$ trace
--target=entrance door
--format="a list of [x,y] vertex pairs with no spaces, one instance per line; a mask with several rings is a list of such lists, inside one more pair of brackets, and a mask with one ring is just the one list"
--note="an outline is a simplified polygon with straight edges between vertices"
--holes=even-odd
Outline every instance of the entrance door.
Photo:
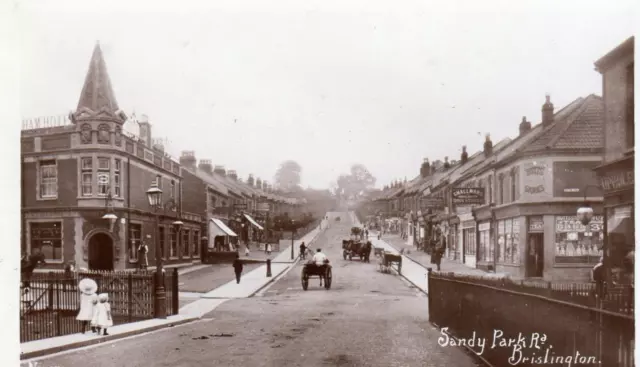
[[113,265],[114,260],[113,251],[113,242],[110,236],[104,233],[97,233],[92,236],[89,242],[89,270],[113,270],[114,266]]
[[527,264],[526,269],[527,277],[542,277],[544,268],[544,240],[543,233],[531,233],[527,236],[529,236],[527,249]]

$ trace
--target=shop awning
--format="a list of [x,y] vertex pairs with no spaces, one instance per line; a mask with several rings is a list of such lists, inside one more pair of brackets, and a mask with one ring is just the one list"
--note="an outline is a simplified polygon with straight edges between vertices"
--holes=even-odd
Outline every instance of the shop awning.
[[217,236],[237,236],[237,234],[235,233],[220,220],[219,219],[211,218],[210,221],[210,236],[213,238]]
[[264,230],[264,228],[255,221],[252,217],[247,214],[244,214],[244,217],[252,224],[257,228],[261,230]]

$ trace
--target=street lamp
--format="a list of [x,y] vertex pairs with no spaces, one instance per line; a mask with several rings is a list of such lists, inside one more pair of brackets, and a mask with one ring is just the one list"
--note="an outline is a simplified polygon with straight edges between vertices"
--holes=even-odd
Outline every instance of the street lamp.
[[[600,189],[600,186],[590,185],[585,185],[583,191],[584,192],[583,205],[577,209],[576,215],[578,220],[586,227],[591,221],[594,215],[594,211],[590,204],[587,200],[587,192],[589,188],[593,188]],[[607,286],[610,285],[610,279],[608,252],[608,247],[606,246],[608,241],[608,231],[607,224],[606,211],[603,211],[603,239],[601,249],[603,253],[603,266],[605,270],[605,274]]]
[[[154,313],[156,318],[166,318],[166,292],[164,284],[162,253],[160,246],[160,238],[159,231],[161,214],[169,208],[175,208],[175,201],[172,197],[166,203],[162,204],[162,190],[157,186],[161,176],[158,175],[155,181],[152,182],[151,186],[146,192],[149,204],[153,208],[153,212],[155,216],[155,234],[156,238],[155,243],[156,265],[155,281],[156,285],[156,294],[154,302]],[[178,231],[184,222],[177,220],[172,223]]]

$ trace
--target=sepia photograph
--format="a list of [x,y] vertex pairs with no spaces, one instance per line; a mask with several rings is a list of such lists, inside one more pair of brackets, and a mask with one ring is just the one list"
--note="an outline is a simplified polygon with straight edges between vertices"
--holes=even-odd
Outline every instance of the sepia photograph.
[[71,367],[226,366],[474,367],[541,366],[635,367],[635,35],[639,22],[637,1],[555,0],[258,1],[200,0],[166,1],[23,0],[4,5],[0,62],[3,103],[16,113],[5,117],[3,194],[6,198],[2,229],[6,252],[1,256],[3,366]]

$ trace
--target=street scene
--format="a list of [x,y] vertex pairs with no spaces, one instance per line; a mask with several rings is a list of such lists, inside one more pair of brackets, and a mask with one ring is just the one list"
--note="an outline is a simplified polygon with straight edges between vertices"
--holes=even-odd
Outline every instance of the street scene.
[[43,366],[511,366],[635,367],[635,55],[634,2],[546,1],[455,0],[451,3],[368,1],[360,4],[326,1],[253,3],[184,1],[170,6],[115,0],[98,8],[79,0],[67,0],[55,6],[32,3],[15,5],[20,17],[18,112],[20,170],[15,193],[6,195],[19,201],[20,226],[15,225],[16,263],[0,262],[20,277],[6,306],[13,312],[5,334],[14,337],[2,365]]

